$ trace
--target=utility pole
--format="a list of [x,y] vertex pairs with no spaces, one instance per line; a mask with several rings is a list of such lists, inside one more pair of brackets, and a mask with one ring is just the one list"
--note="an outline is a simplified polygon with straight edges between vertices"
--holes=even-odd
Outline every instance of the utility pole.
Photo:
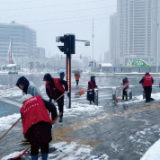
[[94,20],[93,18],[92,25],[92,58],[94,62]]

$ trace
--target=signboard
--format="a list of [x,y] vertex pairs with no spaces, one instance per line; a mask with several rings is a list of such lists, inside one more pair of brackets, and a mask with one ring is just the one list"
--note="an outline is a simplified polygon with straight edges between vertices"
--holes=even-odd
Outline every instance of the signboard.
[[89,61],[89,67],[93,67],[93,61]]
[[148,66],[148,63],[146,61],[142,60],[137,60],[133,62],[132,61],[132,66],[138,66],[136,67],[144,66]]

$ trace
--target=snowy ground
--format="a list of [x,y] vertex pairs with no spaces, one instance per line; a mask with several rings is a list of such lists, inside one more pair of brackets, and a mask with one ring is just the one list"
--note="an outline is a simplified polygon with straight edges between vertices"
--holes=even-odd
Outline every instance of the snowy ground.
[[[90,152],[94,149],[87,145],[81,145],[78,141],[74,141],[70,143],[63,142],[51,144],[50,148],[51,147],[54,147],[59,149],[57,150],[51,154],[49,154],[49,159],[52,160],[52,159],[57,160],[61,159],[62,160],[77,160],[85,158],[87,156],[89,156],[88,160],[99,160],[103,159],[104,160],[108,160],[108,156],[106,155],[105,154],[99,157],[95,156],[90,156]],[[72,106],[72,110],[65,108],[64,115],[66,117],[75,117],[79,116],[83,113],[90,114],[95,114],[95,113],[103,111],[103,107],[101,106],[97,106],[85,104],[73,103]],[[12,123],[16,121],[20,116],[20,114],[14,114],[12,115],[0,118],[0,131],[1,133],[5,131],[7,128],[11,127]],[[2,160],[6,160],[13,157],[17,156],[22,152],[15,152],[2,158]],[[19,128],[14,128],[17,129]],[[64,152],[61,152],[62,151]]]

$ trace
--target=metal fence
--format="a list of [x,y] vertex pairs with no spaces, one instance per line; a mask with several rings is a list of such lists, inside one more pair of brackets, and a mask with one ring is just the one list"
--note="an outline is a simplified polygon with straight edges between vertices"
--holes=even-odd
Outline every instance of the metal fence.
[[[101,71],[102,70],[104,72],[108,72],[113,73],[113,72],[117,73],[121,73],[136,72],[156,72],[156,66],[148,67],[120,67],[116,66],[118,67],[107,67],[97,68],[93,68],[92,71]],[[160,65],[158,68],[158,71],[160,71]]]

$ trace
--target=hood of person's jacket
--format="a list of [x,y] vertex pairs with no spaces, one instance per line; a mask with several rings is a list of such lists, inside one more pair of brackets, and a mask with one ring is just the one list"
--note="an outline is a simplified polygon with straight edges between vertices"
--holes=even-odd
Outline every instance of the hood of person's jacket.
[[145,75],[150,75],[149,72],[146,72]]
[[26,94],[27,92],[27,90],[29,85],[29,81],[23,76],[21,77],[17,80],[16,86],[17,84],[18,88],[20,84],[24,86],[23,92],[24,91]]
[[96,81],[95,80],[94,81],[95,77],[96,76],[92,76],[90,77],[92,82]]
[[53,77],[48,73],[46,73],[43,78],[43,81],[47,81],[52,82],[53,81]]

